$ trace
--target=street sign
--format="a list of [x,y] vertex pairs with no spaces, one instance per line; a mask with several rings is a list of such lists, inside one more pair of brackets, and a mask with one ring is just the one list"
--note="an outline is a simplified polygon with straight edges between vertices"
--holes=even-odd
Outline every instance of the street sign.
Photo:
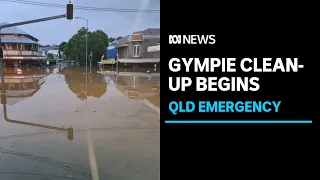
[[3,49],[4,48],[0,47],[0,59],[3,59],[4,57]]
[[66,9],[66,18],[69,20],[73,20],[74,16],[73,18],[73,4],[70,2],[71,3],[67,4]]

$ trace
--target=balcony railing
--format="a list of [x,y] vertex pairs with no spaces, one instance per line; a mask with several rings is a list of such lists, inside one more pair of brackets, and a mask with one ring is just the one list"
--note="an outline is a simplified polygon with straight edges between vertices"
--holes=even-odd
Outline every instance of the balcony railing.
[[42,53],[40,52],[34,51],[18,50],[4,50],[4,55],[7,56],[20,56],[18,55],[23,56],[42,56]]

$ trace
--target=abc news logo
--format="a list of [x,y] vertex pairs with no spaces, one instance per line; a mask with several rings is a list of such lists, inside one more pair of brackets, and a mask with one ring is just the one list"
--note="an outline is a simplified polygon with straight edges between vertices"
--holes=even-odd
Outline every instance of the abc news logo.
[[215,35],[169,35],[169,44],[215,44],[216,40],[215,39]]

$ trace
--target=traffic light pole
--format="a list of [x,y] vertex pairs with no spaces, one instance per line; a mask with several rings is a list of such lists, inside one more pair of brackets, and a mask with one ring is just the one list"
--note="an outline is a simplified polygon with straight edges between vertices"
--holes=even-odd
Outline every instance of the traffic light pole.
[[[63,128],[52,126],[40,124],[33,123],[22,121],[9,119],[7,115],[7,113],[6,104],[3,104],[3,112],[5,121],[12,123],[20,124],[25,125],[37,127],[49,129],[58,131],[62,131],[67,132],[67,137],[69,141],[73,140],[74,129],[71,127]],[[4,86],[4,83],[2,83],[2,86]]]
[[37,19],[26,21],[15,23],[9,24],[5,24],[0,26],[0,29],[11,27],[23,25],[28,24],[36,23],[46,21],[58,19],[64,18],[67,16],[64,14],[62,15],[54,16],[43,18]]

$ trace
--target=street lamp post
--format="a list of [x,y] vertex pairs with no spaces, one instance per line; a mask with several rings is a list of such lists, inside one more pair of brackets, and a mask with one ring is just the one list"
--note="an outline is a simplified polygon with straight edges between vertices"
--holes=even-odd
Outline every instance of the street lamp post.
[[[87,28],[86,35],[86,75],[85,73],[86,77],[86,99],[87,97],[87,75],[88,77],[87,68],[88,54],[88,19],[81,17],[75,17],[75,19],[82,19],[86,21],[86,30]],[[87,98],[86,101],[86,105],[85,109],[87,110]]]

